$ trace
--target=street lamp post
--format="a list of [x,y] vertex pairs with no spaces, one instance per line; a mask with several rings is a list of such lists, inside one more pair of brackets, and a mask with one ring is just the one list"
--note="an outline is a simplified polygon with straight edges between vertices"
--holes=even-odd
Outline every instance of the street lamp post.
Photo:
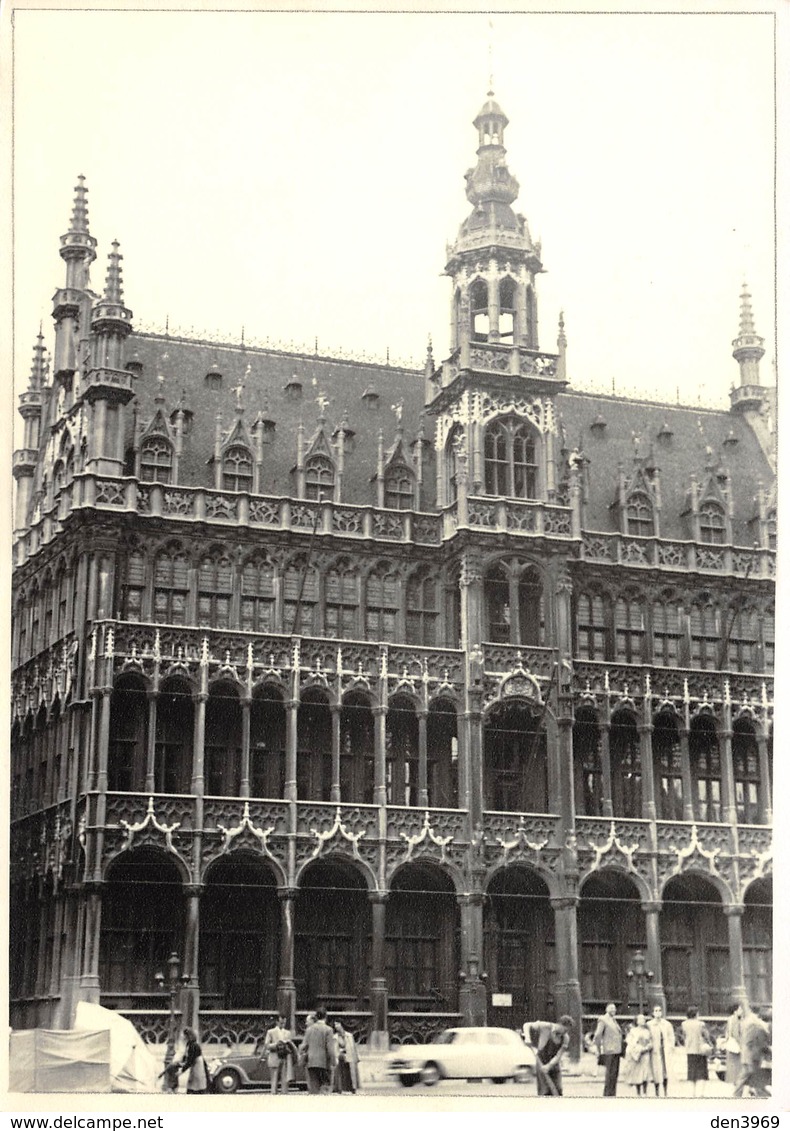
[[639,1013],[644,1013],[645,991],[645,987],[646,983],[651,982],[654,977],[653,971],[646,970],[646,960],[644,954],[638,949],[633,956],[631,967],[627,972],[628,980],[636,982],[636,991]]
[[175,1025],[176,999],[180,989],[189,983],[189,974],[181,974],[181,961],[177,952],[173,950],[167,960],[166,967],[167,971],[166,975],[160,971],[155,974],[155,979],[160,990],[167,988],[169,995],[169,1015],[168,1038],[164,1061],[165,1070],[173,1062],[175,1051]]

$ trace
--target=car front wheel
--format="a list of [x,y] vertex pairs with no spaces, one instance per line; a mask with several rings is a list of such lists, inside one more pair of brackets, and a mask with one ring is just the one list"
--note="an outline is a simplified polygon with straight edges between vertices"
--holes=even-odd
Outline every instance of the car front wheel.
[[401,1074],[399,1078],[400,1082],[403,1087],[414,1087],[420,1080],[420,1075],[417,1073],[408,1073],[406,1074]]
[[516,1068],[513,1077],[514,1082],[518,1084],[525,1084],[529,1083],[531,1079],[531,1075],[529,1067],[525,1065],[521,1065]]
[[435,1086],[441,1079],[441,1073],[437,1065],[433,1061],[425,1065],[420,1074],[421,1083],[426,1086]]
[[214,1079],[214,1084],[217,1091],[224,1094],[230,1094],[234,1093],[239,1089],[241,1082],[239,1075],[234,1069],[226,1069],[220,1071]]

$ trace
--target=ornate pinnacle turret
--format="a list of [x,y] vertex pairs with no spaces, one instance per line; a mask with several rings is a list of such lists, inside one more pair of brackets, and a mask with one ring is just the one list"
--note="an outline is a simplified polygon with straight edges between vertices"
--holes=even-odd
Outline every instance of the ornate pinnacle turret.
[[116,368],[120,367],[121,359],[120,343],[132,330],[132,311],[125,307],[123,300],[121,261],[123,257],[119,251],[119,244],[116,239],[112,244],[112,249],[108,254],[108,263],[104,293],[94,309],[91,321],[92,327],[97,333],[104,336],[112,347],[108,349],[102,363]]
[[[70,228],[68,232],[61,237],[60,255],[68,264],[66,287],[82,289],[87,285],[87,268],[95,258],[96,239],[90,235],[88,223],[87,190],[84,176],[80,175],[74,190],[75,194]],[[77,270],[81,264],[82,270]]]
[[47,368],[46,353],[46,348],[44,345],[44,339],[41,326],[40,327],[33,353],[33,359],[29,383],[29,387],[31,391],[38,391],[42,389],[46,383]]
[[567,339],[565,333],[564,311],[560,311],[558,326],[558,337],[557,341],[558,347],[562,348],[567,347]]
[[741,302],[740,321],[740,336],[753,336],[755,333],[753,314],[751,306],[751,295],[747,288],[747,284],[744,280],[740,298]]
[[740,366],[740,387],[733,389],[731,393],[731,402],[733,407],[744,408],[756,407],[764,398],[764,392],[760,387],[759,363],[764,354],[764,339],[756,334],[751,303],[751,296],[744,281],[740,297],[740,311],[739,336],[732,341],[733,356]]
[[87,190],[85,186],[85,179],[84,175],[78,175],[78,183],[75,187],[75,196],[72,215],[71,230],[75,232],[82,232],[89,235],[88,219],[87,196]]
[[108,254],[108,266],[105,284],[104,299],[108,303],[122,304],[123,300],[122,285],[122,270],[120,264],[123,257],[118,251],[119,245],[118,241],[114,240],[111,245],[113,250]]

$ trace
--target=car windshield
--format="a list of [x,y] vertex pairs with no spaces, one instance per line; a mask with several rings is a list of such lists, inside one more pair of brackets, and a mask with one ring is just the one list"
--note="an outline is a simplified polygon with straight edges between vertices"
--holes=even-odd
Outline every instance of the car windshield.
[[457,1033],[453,1030],[445,1030],[437,1038],[435,1044],[449,1044],[454,1042],[457,1037]]

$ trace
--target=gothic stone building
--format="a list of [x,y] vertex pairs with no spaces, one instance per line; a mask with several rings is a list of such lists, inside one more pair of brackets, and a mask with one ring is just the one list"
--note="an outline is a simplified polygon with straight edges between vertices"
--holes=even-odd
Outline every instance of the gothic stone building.
[[567,375],[563,322],[554,353],[539,348],[536,286],[542,251],[513,205],[519,191],[502,146],[507,119],[491,96],[477,117],[477,165],[465,176],[471,209],[447,255],[452,291],[452,351],[445,362],[419,370],[135,330],[123,298],[119,248],[113,244],[103,294],[91,291],[88,269],[96,254],[81,179],[60,251],[67,277],[55,294],[52,365],[40,333],[28,387],[20,396],[25,445],[15,452],[11,899],[11,1013],[14,1026],[68,1026],[79,999],[122,1010],[154,1041],[167,1029],[168,999],[154,977],[177,951],[185,983],[177,1006],[208,1041],[247,1042],[279,1007],[298,1020],[320,1001],[368,1042],[425,1038],[450,1022],[520,1025],[527,1017],[596,1014],[609,999],[632,1011],[641,991],[632,963],[639,950],[651,975],[641,988],[675,1017],[691,1003],[715,1019],[739,996],[762,1006],[771,998],[771,792],[774,634],[775,478],[773,391],[760,385],[761,346],[746,291],[733,352],[741,377],[721,411],[575,391]]

